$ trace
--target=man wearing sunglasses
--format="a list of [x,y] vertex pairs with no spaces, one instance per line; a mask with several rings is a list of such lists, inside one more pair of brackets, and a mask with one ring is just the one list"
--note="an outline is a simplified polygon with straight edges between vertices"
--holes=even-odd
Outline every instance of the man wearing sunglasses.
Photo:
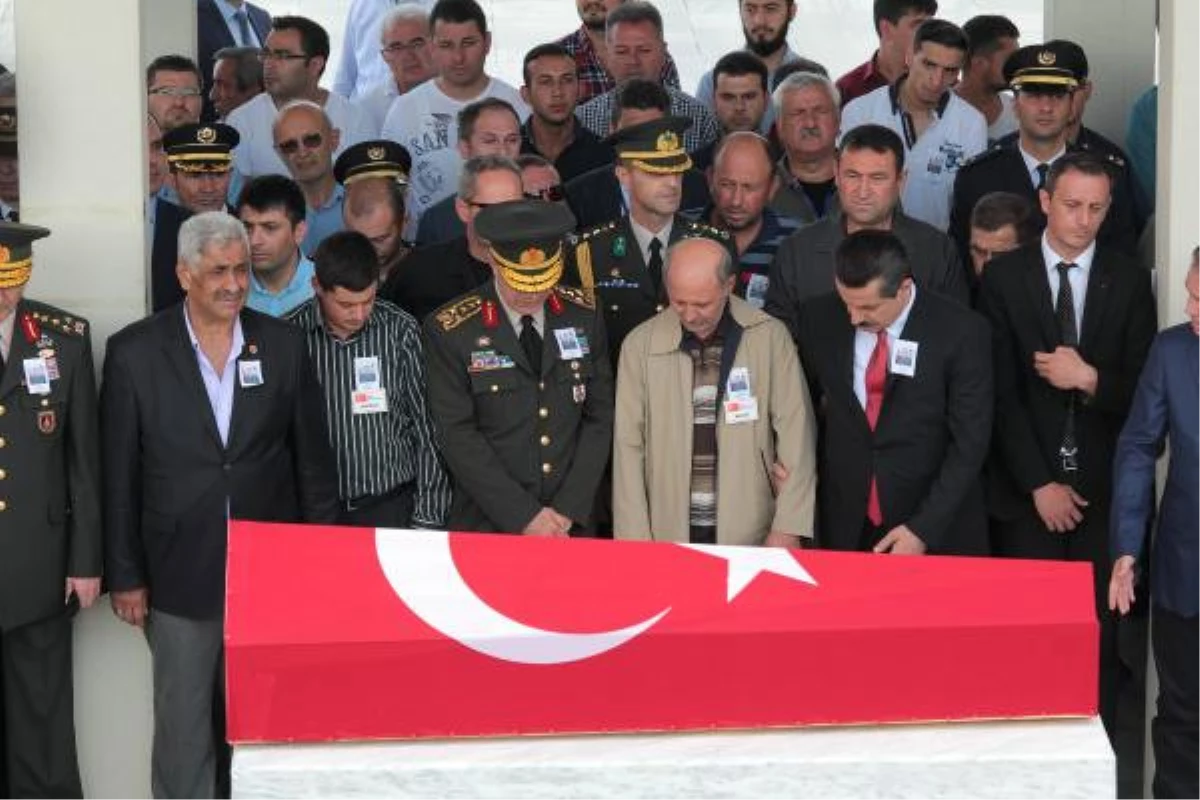
[[538,199],[549,202],[566,203],[565,193],[560,176],[554,165],[540,155],[524,153],[517,158],[516,162],[521,169],[523,192],[526,199]]
[[241,134],[241,142],[234,154],[237,171],[247,177],[270,173],[287,174],[288,168],[275,146],[273,127],[278,111],[295,100],[307,100],[323,108],[333,128],[340,132],[339,148],[373,137],[369,119],[360,109],[345,98],[321,88],[319,84],[330,52],[329,35],[319,24],[301,16],[281,16],[274,19],[262,53],[264,92],[232,112],[227,121]]
[[303,191],[306,209],[307,230],[302,247],[306,254],[312,254],[321,241],[329,235],[343,229],[342,213],[345,192],[334,178],[333,155],[340,142],[340,132],[333,126],[324,110],[311,101],[300,100],[287,104],[278,114],[273,129],[276,150],[286,163],[289,173]]

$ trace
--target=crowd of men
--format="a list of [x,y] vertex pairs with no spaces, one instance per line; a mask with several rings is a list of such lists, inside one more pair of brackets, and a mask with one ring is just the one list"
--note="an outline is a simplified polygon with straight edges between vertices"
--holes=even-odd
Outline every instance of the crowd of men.
[[[874,0],[878,50],[839,80],[788,47],[794,0],[738,0],[746,47],[719,58],[691,96],[681,88],[659,11],[645,0],[576,0],[582,27],[554,42],[529,44],[519,88],[486,72],[492,34],[477,0],[353,1],[333,90],[321,88],[331,46],[324,28],[303,16],[271,16],[244,0],[198,0],[198,60],[165,53],[146,67],[150,315],[109,338],[97,393],[87,321],[24,297],[34,242],[50,231],[17,222],[15,82],[0,74],[0,275],[0,643],[6,713],[1,787],[12,795],[80,796],[71,707],[71,613],[107,590],[118,618],[145,631],[154,663],[153,789],[156,797],[228,796],[228,763],[220,709],[227,518],[741,545],[1068,560],[1091,564],[1101,633],[1099,711],[1117,754],[1120,794],[1139,795],[1146,607],[1152,605],[1160,692],[1153,734],[1156,797],[1197,795],[1197,334],[1200,324],[1196,255],[1187,276],[1189,324],[1158,333],[1151,267],[1138,244],[1152,214],[1152,171],[1082,123],[1091,88],[1085,51],[1066,39],[1022,46],[1014,23],[991,13],[957,24],[936,17],[936,0]],[[1168,435],[1173,456],[1154,538],[1154,463]]]

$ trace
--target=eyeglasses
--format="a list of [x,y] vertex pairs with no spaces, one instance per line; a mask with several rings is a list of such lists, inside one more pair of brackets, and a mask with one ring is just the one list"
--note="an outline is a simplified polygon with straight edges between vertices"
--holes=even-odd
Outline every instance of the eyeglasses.
[[411,51],[417,51],[427,46],[427,39],[419,37],[408,42],[393,42],[383,47],[379,52],[385,57]]
[[184,98],[201,97],[201,92],[199,88],[191,87],[161,86],[163,87],[155,87],[148,90],[148,95],[169,97],[176,98]]
[[307,60],[311,56],[301,53],[292,53],[287,51],[275,50],[269,50],[263,49],[257,55],[259,62],[265,62],[271,60],[285,61],[300,60]]
[[302,135],[298,138],[290,139],[277,143],[276,147],[283,155],[292,155],[299,151],[302,145],[305,149],[313,150],[320,147],[323,142],[323,136],[319,131]]
[[525,199],[536,200],[538,199],[550,202],[559,202],[565,200],[565,194],[562,185],[552,185],[533,192],[524,192]]

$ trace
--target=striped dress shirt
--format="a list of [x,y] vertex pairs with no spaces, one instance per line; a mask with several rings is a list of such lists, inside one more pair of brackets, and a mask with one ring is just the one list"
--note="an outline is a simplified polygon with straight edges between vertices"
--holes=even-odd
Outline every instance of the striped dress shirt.
[[[441,528],[451,499],[451,486],[442,465],[426,398],[426,382],[420,329],[413,317],[386,300],[376,300],[366,325],[355,335],[343,341],[329,333],[324,324],[318,300],[315,296],[286,317],[304,331],[316,373],[324,392],[328,426],[337,461],[340,497],[344,502],[384,494],[414,479],[416,484],[413,524],[423,527]],[[352,410],[352,391],[356,388],[355,358],[378,357],[380,387],[386,389],[387,412],[355,415]]]

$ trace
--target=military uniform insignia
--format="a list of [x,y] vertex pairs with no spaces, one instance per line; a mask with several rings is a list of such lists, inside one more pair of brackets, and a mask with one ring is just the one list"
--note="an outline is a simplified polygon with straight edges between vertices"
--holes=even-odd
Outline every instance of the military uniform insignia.
[[627,252],[627,246],[625,237],[622,235],[618,235],[613,240],[610,247],[610,251],[611,255],[617,258],[624,258]]
[[491,344],[491,338],[486,336],[482,336],[478,338],[476,343],[478,347],[489,347]]
[[203,144],[211,144],[215,142],[217,138],[217,133],[215,129],[206,126],[199,128],[196,132],[196,142]]
[[55,410],[51,409],[45,409],[37,412],[37,416],[36,421],[38,429],[43,435],[50,435],[54,433],[57,427],[57,416]]
[[595,305],[593,300],[589,293],[580,288],[563,285],[559,285],[556,289],[557,295],[575,304],[588,309],[594,309]]
[[28,343],[32,345],[39,342],[44,337],[34,315],[27,312],[22,315],[21,322],[21,329]]
[[1056,54],[1051,50],[1042,50],[1037,53],[1036,59],[1039,65],[1048,67],[1053,66],[1056,62]]
[[482,319],[485,328],[494,329],[498,327],[500,321],[498,304],[490,300],[486,300],[481,303]]
[[436,312],[435,319],[442,330],[447,331],[452,330],[480,312],[483,302],[479,295],[470,295],[461,299],[450,306]]
[[672,131],[666,131],[659,135],[656,141],[655,146],[656,151],[667,153],[679,150],[679,137]]
[[11,261],[11,251],[6,247],[0,244],[0,263],[6,263]]
[[367,158],[372,161],[379,161],[384,159],[386,155],[386,151],[385,148],[378,146],[370,146],[366,151]]
[[558,293],[552,292],[547,298],[547,306],[549,310],[553,315],[558,316],[562,314],[564,310],[564,305]]

